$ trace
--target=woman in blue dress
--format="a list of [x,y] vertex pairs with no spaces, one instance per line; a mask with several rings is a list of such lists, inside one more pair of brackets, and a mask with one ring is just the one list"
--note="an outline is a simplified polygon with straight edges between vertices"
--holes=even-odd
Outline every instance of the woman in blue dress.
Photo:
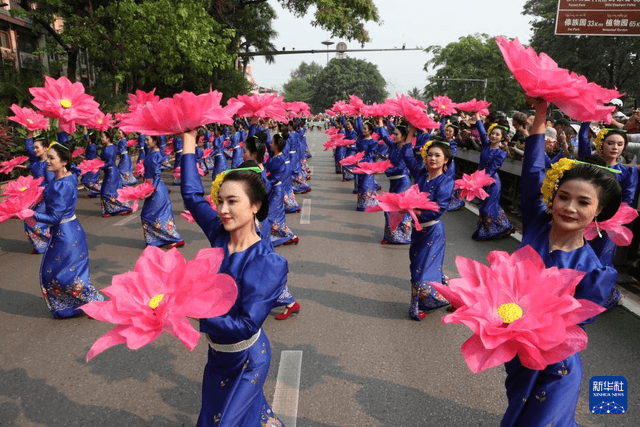
[[101,188],[101,199],[102,217],[106,218],[116,214],[125,215],[131,214],[132,210],[129,203],[122,203],[115,199],[118,197],[117,190],[122,188],[122,184],[120,172],[116,165],[117,150],[115,145],[113,145],[111,135],[107,132],[102,132],[102,139],[103,147],[100,158],[105,164],[101,168],[104,172],[103,182]]
[[476,230],[471,237],[476,240],[483,241],[509,236],[512,232],[513,227],[499,203],[501,196],[501,183],[498,172],[507,156],[506,152],[500,148],[501,143],[507,138],[508,129],[496,124],[491,125],[487,133],[477,113],[475,115],[476,125],[482,143],[482,147],[478,169],[495,179],[494,183],[484,189],[490,195],[480,203],[479,216]]
[[215,129],[215,136],[213,144],[213,164],[212,179],[215,180],[215,177],[222,172],[228,169],[228,166],[226,158],[224,154],[224,135],[225,129],[221,126],[217,126]]
[[[180,167],[181,163],[181,158],[183,151],[183,141],[181,137],[173,137],[174,164],[174,170],[179,167]],[[180,185],[180,179],[182,178],[174,176],[173,181],[173,185]]]
[[[86,191],[89,198],[94,198],[100,195],[101,189],[101,184],[99,183],[100,173],[99,171],[97,172],[89,172],[81,176],[81,181]],[[85,151],[84,160],[95,160],[97,157],[97,151],[96,136],[95,132],[88,134],[85,128],[84,130],[85,134],[84,135],[87,145]]]
[[144,180],[152,183],[156,190],[150,196],[145,199],[141,214],[142,227],[145,239],[146,245],[166,247],[168,249],[184,246],[185,242],[177,232],[168,190],[161,177],[163,157],[159,147],[159,137],[146,136],[146,144],[151,152],[145,157],[144,164]]
[[[411,179],[409,175],[409,171],[405,164],[400,151],[405,144],[410,143],[407,139],[408,133],[408,128],[405,123],[397,125],[394,130],[394,140],[390,139],[387,129],[383,124],[382,118],[379,118],[376,132],[389,148],[388,160],[392,162],[393,167],[384,172],[390,181],[389,193],[401,193],[407,190],[411,185]],[[381,244],[411,244],[412,223],[412,219],[409,214],[405,214],[395,230],[391,230],[390,219],[390,213],[384,211],[385,221],[384,235]]]
[[282,154],[284,162],[283,186],[284,197],[285,213],[295,213],[301,211],[301,207],[296,201],[292,186],[292,174],[291,163],[289,155],[290,147],[290,139],[291,137],[288,132],[286,127],[281,127],[281,132],[286,141],[285,144],[285,148]]
[[[34,141],[33,135],[33,131],[29,131],[25,143],[25,147],[29,157],[29,164],[27,167],[30,171],[33,178],[36,179],[43,177],[44,178],[40,186],[44,186],[54,179],[54,175],[47,167],[47,150],[42,140]],[[26,237],[32,245],[31,254],[41,254],[45,252],[50,238],[50,232],[48,224],[43,222],[29,222],[25,221],[24,224]],[[46,202],[43,200],[33,207],[34,212],[46,213]]]
[[128,186],[137,185],[138,182],[133,173],[133,168],[131,158],[128,151],[127,140],[125,135],[122,130],[118,130],[117,133],[118,144],[117,149],[120,156],[120,161],[118,165],[122,181],[122,186]]
[[[378,186],[375,180],[375,175],[371,174],[358,174],[357,181],[357,202],[356,211],[365,211],[368,206],[375,206],[379,203],[375,197]],[[374,131],[374,126],[370,121],[363,122],[361,134],[356,143],[357,150],[365,153],[361,162],[369,162],[371,163],[375,161],[378,147],[378,142],[372,138]]]
[[[432,282],[445,283],[443,268],[445,253],[445,228],[440,218],[449,205],[454,186],[453,180],[443,172],[444,166],[451,157],[451,149],[445,141],[431,141],[425,145],[427,165],[415,159],[411,143],[404,144],[400,150],[405,163],[421,192],[428,192],[430,200],[437,203],[439,207],[438,211],[422,211],[418,217],[423,230],[417,231],[414,227],[411,237],[411,245],[409,249],[412,291],[409,314],[412,319],[420,321],[426,317],[426,312],[450,304],[447,300],[428,283]],[[408,139],[412,140],[413,128]]]
[[[589,244],[585,242],[583,235],[586,227],[595,219],[603,221],[613,216],[620,205],[621,193],[620,186],[612,173],[594,165],[576,164],[562,174],[558,181],[549,183],[554,190],[542,186],[545,179],[545,130],[547,103],[542,100],[532,100],[536,113],[530,136],[526,139],[523,163],[521,185],[523,237],[520,247],[529,245],[535,249],[544,261],[546,267],[567,268],[582,271],[586,274],[576,287],[574,296],[578,299],[587,299],[600,305],[604,304],[617,280],[617,272],[611,267],[602,266]],[[582,373],[581,357],[577,353],[560,362],[548,366],[543,370],[533,370],[523,367],[517,356],[505,364],[507,375],[505,383],[509,404],[500,427],[523,426],[534,426],[577,427],[574,417],[579,395]],[[541,194],[541,186],[544,192],[552,191],[546,201]]]
[[[335,174],[343,174],[343,168],[339,161],[345,158],[346,154],[346,147],[342,146],[336,147],[334,152],[335,166]],[[337,134],[345,135],[345,131],[344,126],[341,121],[337,121],[337,128],[338,130]]]
[[232,150],[231,159],[231,168],[236,168],[243,162],[242,157],[242,149],[241,144],[244,140],[242,131],[241,130],[241,124],[237,122],[236,127],[236,131],[229,139],[229,144],[228,148]]
[[294,122],[290,121],[288,124],[289,158],[290,162],[292,187],[294,193],[299,194],[309,193],[311,190],[310,186],[306,183],[306,175],[303,171],[303,166],[304,152],[302,149],[302,137],[300,133],[296,131]]
[[[357,153],[357,150],[355,145],[358,135],[354,127],[354,121],[350,119],[347,121],[345,117],[341,117],[342,122],[345,128],[345,139],[353,141],[353,144],[345,147],[344,157],[348,157]],[[343,177],[342,182],[350,181],[355,179],[355,174],[351,171],[353,171],[353,166],[343,166]]]
[[[457,138],[459,130],[458,126],[452,123],[445,123],[444,117],[441,123],[441,133],[448,142],[452,150],[452,157],[448,165],[447,165],[445,173],[451,177],[455,182],[456,178],[456,169],[455,158],[457,154]],[[465,202],[459,196],[459,190],[455,190],[451,198],[450,204],[447,210],[449,212],[458,210],[465,206]]]
[[278,299],[283,292],[287,280],[288,262],[274,251],[270,243],[258,236],[254,222],[266,219],[268,211],[268,199],[259,168],[252,170],[235,170],[227,173],[217,194],[211,194],[217,204],[217,212],[212,209],[204,196],[204,190],[196,168],[195,155],[195,131],[184,135],[184,152],[181,165],[182,175],[181,192],[185,205],[210,241],[211,246],[224,249],[224,258],[218,272],[228,274],[235,279],[238,289],[238,296],[234,305],[226,315],[200,320],[200,330],[207,335],[210,345],[207,364],[204,371],[202,393],[202,406],[197,423],[198,427],[218,425],[225,426],[282,426],[266,401],[263,390],[271,359],[270,343],[261,327],[271,310],[278,305]]
[[85,303],[104,300],[104,296],[94,288],[90,280],[90,270],[86,235],[75,215],[75,209],[77,201],[77,177],[67,170],[71,157],[69,147],[56,142],[51,144],[47,153],[48,170],[54,174],[54,179],[46,185],[43,194],[47,212],[37,212],[29,220],[49,224],[51,237],[41,263],[40,274],[41,289],[46,303],[54,318],[64,318],[83,313],[78,308]]

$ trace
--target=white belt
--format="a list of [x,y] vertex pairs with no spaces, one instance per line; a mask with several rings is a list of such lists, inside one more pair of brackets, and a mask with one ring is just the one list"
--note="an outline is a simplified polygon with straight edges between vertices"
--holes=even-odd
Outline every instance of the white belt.
[[394,180],[406,177],[406,175],[394,175],[396,176],[391,176],[387,178],[390,180]]
[[184,152],[182,151],[184,150],[182,150],[175,151],[176,154]]
[[214,153],[214,156],[221,156],[224,154],[220,152],[217,153]]
[[62,224],[72,221],[76,219],[76,215],[75,214],[71,217],[67,218],[61,220],[60,223],[61,224]]
[[290,161],[286,161],[283,163],[288,164],[290,163]]
[[430,227],[438,223],[440,221],[438,220],[431,220],[433,221],[423,222],[425,223],[420,223],[420,226],[424,228]]
[[277,183],[273,184],[273,186],[277,186],[282,184],[282,181],[278,181]]
[[208,334],[206,334],[210,347],[216,351],[226,353],[235,353],[243,351],[251,347],[258,339],[261,333],[261,328],[258,332],[248,339],[237,343],[231,344],[218,344],[213,342]]
[[291,151],[288,153],[292,154],[293,153],[297,153],[297,151],[293,150],[295,151]]

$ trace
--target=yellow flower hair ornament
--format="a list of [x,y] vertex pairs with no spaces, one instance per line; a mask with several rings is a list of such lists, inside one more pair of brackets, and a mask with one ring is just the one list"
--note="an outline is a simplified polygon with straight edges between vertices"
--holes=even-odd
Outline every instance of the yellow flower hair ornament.
[[601,151],[602,149],[603,140],[605,139],[610,129],[602,128],[599,132],[595,140],[595,143],[596,151]]
[[543,201],[549,211],[552,205],[554,196],[558,188],[558,183],[565,171],[570,170],[574,165],[578,163],[577,161],[565,158],[562,158],[552,165],[552,166],[547,172],[541,188],[541,192],[543,197]]
[[428,140],[422,148],[421,155],[425,164],[427,163],[427,153],[429,148],[434,142],[438,142],[445,145],[449,146],[450,144],[447,142],[443,140]]
[[228,172],[229,171],[223,171],[216,176],[215,180],[212,181],[211,188],[211,196],[212,204],[217,205],[218,203],[218,194],[220,190],[222,182],[223,182],[224,178]]

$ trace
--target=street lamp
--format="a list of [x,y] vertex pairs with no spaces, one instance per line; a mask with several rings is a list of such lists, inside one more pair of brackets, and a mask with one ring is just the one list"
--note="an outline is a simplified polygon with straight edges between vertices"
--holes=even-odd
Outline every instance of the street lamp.
[[326,40],[321,42],[323,45],[327,46],[327,64],[328,66],[329,56],[329,46],[334,44],[335,43],[329,40]]

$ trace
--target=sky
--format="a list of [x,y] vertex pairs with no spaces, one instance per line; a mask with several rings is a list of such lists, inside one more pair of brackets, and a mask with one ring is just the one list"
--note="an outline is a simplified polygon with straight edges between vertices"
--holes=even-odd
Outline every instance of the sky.
[[[425,48],[432,45],[444,46],[468,35],[483,33],[493,36],[501,35],[510,38],[518,37],[523,44],[528,43],[531,36],[531,16],[521,15],[526,0],[453,0],[445,1],[423,0],[374,0],[382,20],[381,24],[371,23],[365,24],[372,41],[364,45],[364,49],[376,49],[401,48],[404,42],[407,48],[421,47]],[[406,93],[415,87],[422,89],[426,84],[427,73],[422,69],[431,56],[422,50],[407,51],[348,53],[350,57],[366,60],[376,65],[386,81],[389,94]],[[327,40],[335,42],[345,41],[349,50],[361,48],[358,42],[331,38],[328,31],[311,26],[313,12],[302,18],[296,18],[288,11],[283,9],[276,0],[269,0],[270,4],[276,11],[278,17],[273,26],[280,35],[272,43],[279,49],[294,50],[327,49],[321,42]],[[291,72],[297,68],[301,62],[316,62],[324,66],[327,62],[327,53],[276,56],[275,64],[266,64],[263,57],[255,57],[251,63],[253,76],[259,86],[280,90],[289,79]],[[336,53],[329,53],[330,60]]]

